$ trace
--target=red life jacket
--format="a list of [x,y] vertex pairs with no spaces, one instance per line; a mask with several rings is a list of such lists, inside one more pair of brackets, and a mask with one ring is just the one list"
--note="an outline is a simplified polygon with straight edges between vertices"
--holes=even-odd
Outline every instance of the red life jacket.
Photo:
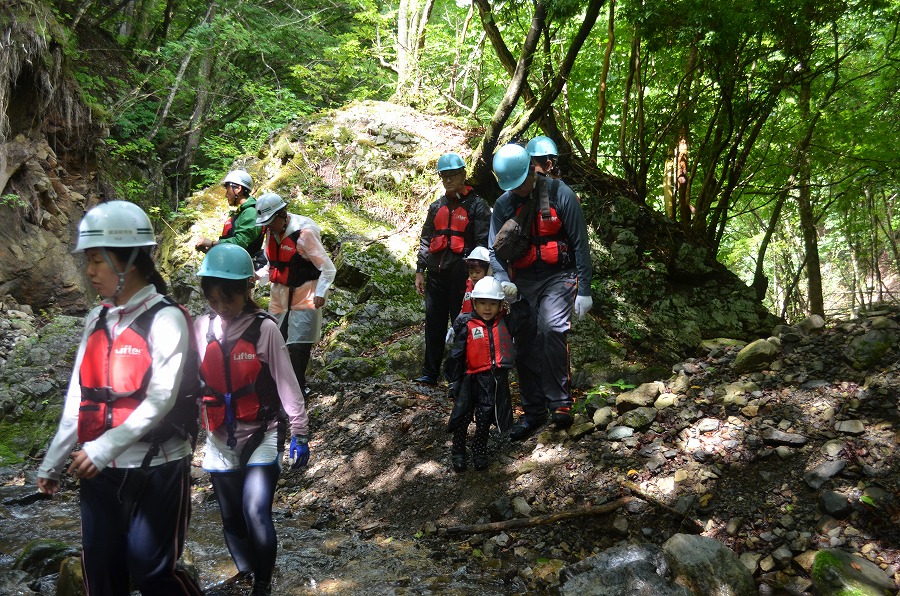
[[[549,206],[547,210],[539,209],[533,218],[531,244],[523,255],[511,264],[514,269],[526,268],[538,262],[563,268],[569,266],[573,263],[567,234],[556,208],[558,180],[549,180],[540,176],[536,179],[536,184],[549,184]],[[527,202],[516,210],[517,215]]]
[[200,375],[205,384],[201,418],[204,428],[211,432],[225,426],[228,432],[227,444],[232,447],[237,443],[234,434],[237,421],[250,422],[271,420],[278,414],[280,403],[275,383],[268,366],[259,360],[256,347],[260,336],[261,323],[269,316],[264,313],[259,313],[231,348],[226,356],[222,344],[213,334],[213,321],[216,315],[210,315],[206,351],[200,366]]
[[266,250],[266,256],[269,262],[269,278],[271,282],[291,287],[297,287],[308,281],[319,278],[321,272],[312,262],[304,258],[297,250],[297,242],[302,230],[298,230],[283,238],[280,243],[275,238],[274,234],[269,234]]
[[160,424],[140,440],[153,443],[146,462],[157,452],[160,443],[177,434],[183,438],[196,438],[197,416],[196,395],[198,387],[197,366],[198,355],[190,316],[183,307],[166,296],[142,313],[112,342],[106,324],[107,306],[101,310],[94,328],[88,338],[79,373],[82,397],[78,420],[78,439],[81,443],[96,439],[106,431],[123,423],[145,398],[152,373],[152,360],[148,338],[151,324],[157,312],[166,307],[177,306],[187,319],[190,336],[190,347],[187,354],[176,403]]
[[472,317],[467,323],[466,364],[466,374],[473,374],[487,371],[493,368],[511,368],[514,364],[514,355],[512,338],[501,311],[491,322],[486,322],[476,317]]
[[466,280],[465,292],[463,300],[461,307],[460,314],[463,314],[473,312],[474,308],[474,303],[471,297],[471,293],[474,288],[474,283],[469,277]]
[[466,234],[470,219],[468,211],[460,204],[451,210],[449,203],[447,202],[438,208],[434,220],[434,233],[430,239],[429,249],[430,253],[437,253],[449,248],[452,253],[462,254],[466,246]]

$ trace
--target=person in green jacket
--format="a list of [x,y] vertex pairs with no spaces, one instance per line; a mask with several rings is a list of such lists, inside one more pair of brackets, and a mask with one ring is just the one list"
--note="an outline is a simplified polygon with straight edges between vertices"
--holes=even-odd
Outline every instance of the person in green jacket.
[[195,246],[196,250],[205,253],[213,246],[221,243],[234,244],[243,248],[255,258],[261,252],[263,239],[262,230],[256,226],[257,211],[256,206],[256,199],[250,196],[253,185],[252,177],[244,170],[238,169],[230,172],[223,181],[229,206],[235,209],[230,214],[223,227],[222,233],[219,239],[215,240],[204,237]]

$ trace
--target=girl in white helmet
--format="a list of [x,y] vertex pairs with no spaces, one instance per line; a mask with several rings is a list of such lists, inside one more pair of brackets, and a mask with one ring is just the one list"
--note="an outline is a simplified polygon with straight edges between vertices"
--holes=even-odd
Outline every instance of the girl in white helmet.
[[76,251],[86,253],[86,276],[103,301],[89,313],[65,400],[60,426],[38,471],[38,490],[51,496],[60,489],[60,478],[70,454],[73,459],[67,471],[79,482],[82,520],[82,564],[86,589],[90,595],[128,596],[134,586],[144,594],[199,595],[197,584],[175,563],[181,555],[190,511],[189,474],[197,403],[190,393],[196,386],[196,348],[188,314],[165,296],[166,285],[155,267],[149,251],[156,243],[149,217],[135,204],[113,200],[92,208],[81,221]]
[[[461,309],[460,314],[472,312],[474,308],[471,294],[476,283],[484,277],[492,275],[492,271],[490,265],[490,258],[488,250],[484,246],[479,246],[474,248],[466,258],[465,261],[468,272],[468,277],[466,281],[465,292]],[[452,335],[448,340],[452,339]]]

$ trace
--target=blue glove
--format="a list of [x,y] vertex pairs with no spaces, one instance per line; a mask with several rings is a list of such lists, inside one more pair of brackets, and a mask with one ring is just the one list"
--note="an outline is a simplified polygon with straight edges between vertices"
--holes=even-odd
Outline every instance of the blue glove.
[[310,452],[307,437],[302,435],[294,435],[291,439],[289,450],[289,457],[291,464],[291,469],[298,469],[308,464]]

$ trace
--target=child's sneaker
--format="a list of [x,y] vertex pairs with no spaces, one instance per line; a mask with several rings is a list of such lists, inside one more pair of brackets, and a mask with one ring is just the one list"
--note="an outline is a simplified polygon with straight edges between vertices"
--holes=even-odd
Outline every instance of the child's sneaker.
[[458,452],[454,451],[451,455],[452,466],[455,472],[460,473],[466,471],[467,467],[466,458],[466,452]]
[[574,419],[571,413],[571,408],[566,406],[567,407],[557,407],[552,415],[552,422],[557,428],[564,429],[569,427],[574,423]]

